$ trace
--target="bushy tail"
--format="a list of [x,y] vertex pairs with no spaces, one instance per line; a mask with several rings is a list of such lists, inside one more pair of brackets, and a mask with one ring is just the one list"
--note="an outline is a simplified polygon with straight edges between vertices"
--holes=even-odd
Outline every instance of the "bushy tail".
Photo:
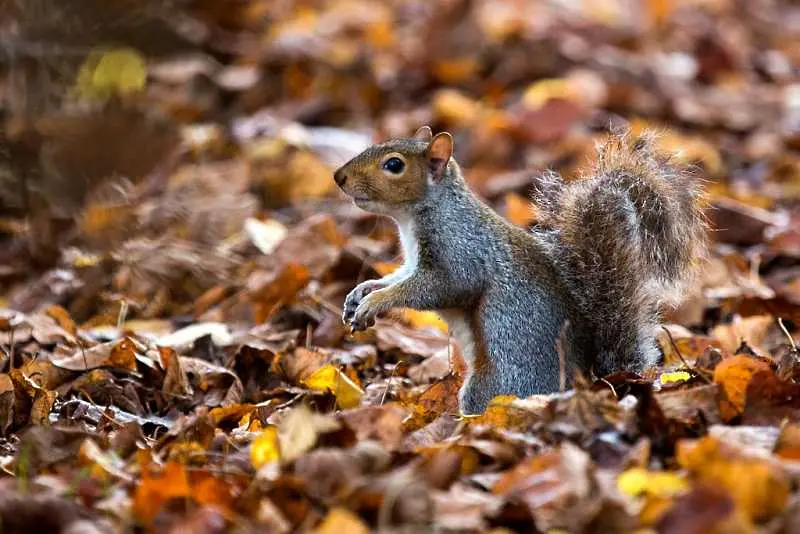
[[549,229],[557,244],[553,248],[553,257],[594,329],[597,353],[596,371],[599,375],[624,368],[638,370],[656,360],[658,355],[653,338],[660,305],[676,305],[693,277],[695,267],[705,250],[706,229],[700,183],[671,158],[656,154],[650,133],[633,140],[624,134],[612,134],[608,141],[598,148],[598,160],[591,177],[566,183],[556,174],[546,175],[537,191],[536,199],[542,226]]

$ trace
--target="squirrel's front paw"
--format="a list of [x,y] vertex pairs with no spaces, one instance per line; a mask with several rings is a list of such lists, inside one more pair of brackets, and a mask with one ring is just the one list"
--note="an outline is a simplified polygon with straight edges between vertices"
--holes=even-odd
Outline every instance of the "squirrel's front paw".
[[344,323],[352,326],[354,331],[356,330],[353,321],[357,309],[367,295],[374,291],[384,286],[376,280],[371,280],[357,285],[347,296],[345,300],[342,318]]
[[380,296],[381,292],[377,291],[366,296],[357,307],[349,324],[353,332],[365,330],[375,324],[375,318],[381,313],[385,311],[382,305]]

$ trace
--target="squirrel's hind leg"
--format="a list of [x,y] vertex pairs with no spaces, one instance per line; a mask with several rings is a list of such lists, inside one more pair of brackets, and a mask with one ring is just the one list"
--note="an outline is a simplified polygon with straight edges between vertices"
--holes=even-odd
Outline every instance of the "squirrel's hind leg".
[[481,373],[474,373],[470,371],[467,375],[459,394],[459,403],[462,414],[467,415],[477,415],[483,413],[486,409],[489,403],[496,395],[500,394],[498,385],[493,374],[485,372]]

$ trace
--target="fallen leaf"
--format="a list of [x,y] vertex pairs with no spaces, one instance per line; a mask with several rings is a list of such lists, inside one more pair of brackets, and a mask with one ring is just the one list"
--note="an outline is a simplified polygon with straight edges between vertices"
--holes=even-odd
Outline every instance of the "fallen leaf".
[[14,420],[15,398],[14,385],[10,376],[3,372],[0,376],[0,435],[5,436],[12,425]]
[[[585,514],[591,514],[591,495],[590,460],[586,453],[566,442],[559,449],[525,459],[511,470],[504,473],[492,486],[492,494],[520,499],[528,508],[537,521],[537,526],[544,529],[561,528],[572,531],[589,519]],[[575,507],[576,502],[582,503],[582,507]]]
[[190,396],[193,392],[191,385],[185,372],[182,367],[180,358],[177,352],[170,348],[160,346],[159,351],[161,362],[165,370],[164,380],[162,386],[162,393],[168,396]]
[[677,372],[662,373],[659,378],[659,379],[662,384],[677,383],[686,381],[690,379],[691,377],[690,373],[683,371],[675,371]]
[[281,461],[290,462],[296,459],[314,447],[320,434],[340,429],[341,424],[333,418],[315,413],[303,404],[287,412],[278,424],[278,439]]
[[250,461],[254,468],[258,469],[265,465],[280,460],[280,451],[278,437],[278,429],[274,426],[266,426],[253,441],[250,446]]
[[262,254],[267,255],[273,251],[288,234],[287,228],[279,222],[273,220],[263,221],[251,218],[245,221],[244,231]]
[[364,392],[345,375],[332,365],[326,364],[315,371],[301,382],[308,388],[317,391],[332,393],[336,398],[338,406],[344,409],[348,409],[353,408],[359,405]]
[[132,339],[127,337],[118,341],[99,344],[85,349],[81,348],[72,350],[69,354],[53,357],[51,361],[53,365],[59,368],[75,371],[82,371],[94,369],[100,367],[108,367],[132,371],[136,371],[136,344]]
[[685,478],[676,473],[670,472],[652,472],[642,468],[636,467],[621,473],[617,479],[617,487],[621,492],[631,496],[638,496],[643,494],[647,494],[659,497],[671,497],[685,492],[689,489],[689,485]]
[[752,520],[764,520],[779,514],[784,508],[789,497],[789,483],[785,475],[764,459],[741,456],[712,437],[708,437],[695,441],[680,441],[675,455],[680,465],[689,471],[691,475],[711,484],[725,488],[730,494],[737,506]]
[[434,312],[421,311],[409,309],[405,309],[403,312],[403,317],[404,321],[414,328],[419,329],[432,328],[440,331],[444,333],[448,333],[448,325],[439,315]]
[[344,508],[332,508],[326,515],[319,526],[313,532],[316,534],[368,534],[370,531],[369,527],[356,515]]
[[529,226],[536,218],[536,214],[533,205],[531,201],[522,197],[518,194],[511,192],[506,194],[505,199],[505,216],[510,222],[524,228]]
[[95,50],[91,52],[80,68],[75,88],[77,93],[84,98],[99,99],[106,99],[115,94],[123,94],[138,91],[144,88],[146,80],[146,71],[145,60],[138,51],[128,48],[105,50]]
[[42,426],[50,426],[50,421],[49,416],[58,397],[57,392],[41,389],[43,390],[38,391],[35,397],[31,408],[30,419],[31,423]]
[[727,421],[743,413],[745,406],[747,386],[752,376],[761,371],[771,372],[770,367],[766,362],[747,356],[736,356],[723,360],[714,370],[714,382],[720,384],[725,394],[725,398],[720,404],[720,408],[723,419]]
[[134,494],[133,510],[137,520],[145,525],[151,525],[156,516],[164,505],[171,500],[188,498],[191,494],[187,472],[181,464],[172,462],[165,465],[162,470],[146,469],[142,474],[142,478],[136,486]]
[[658,532],[668,534],[753,534],[756,530],[745,515],[740,511],[724,488],[704,484],[695,488],[688,494],[677,498],[674,503],[659,519],[656,526]]

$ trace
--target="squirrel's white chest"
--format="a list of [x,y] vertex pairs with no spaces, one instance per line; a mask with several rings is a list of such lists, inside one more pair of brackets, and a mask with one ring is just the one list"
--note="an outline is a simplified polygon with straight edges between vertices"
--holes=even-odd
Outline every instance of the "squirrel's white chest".
[[417,238],[413,220],[409,218],[397,218],[396,221],[398,229],[400,241],[403,252],[404,262],[400,270],[406,275],[409,275],[416,271],[419,263],[419,243]]

